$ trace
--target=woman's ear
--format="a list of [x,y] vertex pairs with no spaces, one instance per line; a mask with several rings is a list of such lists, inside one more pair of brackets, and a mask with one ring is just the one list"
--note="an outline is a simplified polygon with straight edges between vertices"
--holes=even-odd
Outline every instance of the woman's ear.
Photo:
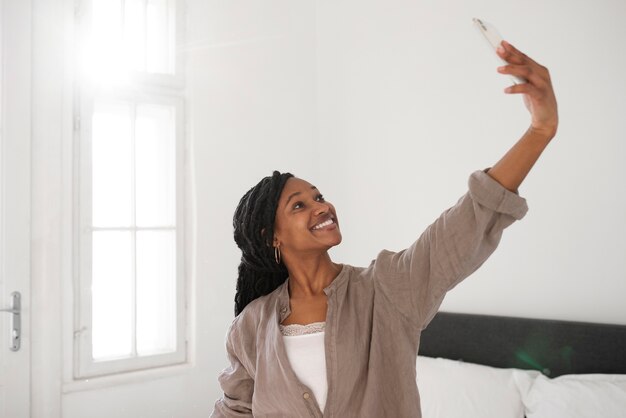
[[[275,247],[279,245],[279,241],[277,237],[275,236],[274,236],[272,244],[272,247]],[[261,235],[264,239],[266,234],[266,229],[264,228],[263,227],[261,231]],[[267,240],[266,241],[267,243]]]
[[264,228],[262,228],[260,233],[267,246],[269,247],[268,241],[266,237],[266,229]]

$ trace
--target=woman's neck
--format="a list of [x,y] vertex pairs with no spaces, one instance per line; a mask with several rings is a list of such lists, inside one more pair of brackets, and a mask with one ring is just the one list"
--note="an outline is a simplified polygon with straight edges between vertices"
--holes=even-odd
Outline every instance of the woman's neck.
[[337,276],[341,270],[342,266],[332,262],[327,252],[325,252],[317,257],[307,258],[301,258],[295,263],[288,263],[287,266],[289,274],[289,290],[290,298],[304,298],[315,297],[323,294],[323,289],[327,287]]

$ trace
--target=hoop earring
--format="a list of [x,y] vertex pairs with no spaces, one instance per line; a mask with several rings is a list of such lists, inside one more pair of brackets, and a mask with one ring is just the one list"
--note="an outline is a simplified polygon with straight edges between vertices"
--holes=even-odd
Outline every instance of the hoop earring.
[[279,246],[273,248],[275,248],[275,260],[277,264],[280,264],[281,260],[281,255],[280,251]]

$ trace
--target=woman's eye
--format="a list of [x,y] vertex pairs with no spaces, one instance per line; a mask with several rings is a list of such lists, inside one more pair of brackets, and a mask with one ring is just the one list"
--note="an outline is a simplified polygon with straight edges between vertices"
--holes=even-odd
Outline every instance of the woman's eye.
[[[293,205],[293,209],[298,209],[305,205],[302,203],[304,202],[297,202]],[[324,196],[320,194],[316,198],[316,200],[323,202],[325,202],[325,200]]]

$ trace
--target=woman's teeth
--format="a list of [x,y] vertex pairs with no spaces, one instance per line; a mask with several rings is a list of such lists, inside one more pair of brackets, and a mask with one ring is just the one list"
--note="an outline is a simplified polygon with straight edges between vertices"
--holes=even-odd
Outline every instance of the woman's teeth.
[[330,219],[326,221],[320,224],[319,224],[312,228],[314,230],[320,229],[326,226],[330,225],[334,223],[332,219]]

